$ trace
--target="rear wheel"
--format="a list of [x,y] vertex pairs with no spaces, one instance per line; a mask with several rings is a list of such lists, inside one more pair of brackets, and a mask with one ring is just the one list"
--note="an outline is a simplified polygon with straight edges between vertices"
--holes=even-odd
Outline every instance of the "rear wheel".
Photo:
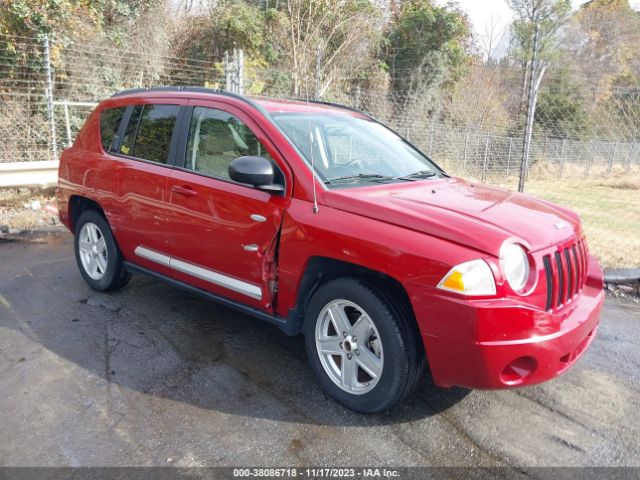
[[93,289],[101,291],[115,290],[125,285],[131,277],[123,263],[122,255],[116,243],[110,228],[104,217],[94,210],[89,210],[82,213],[76,224],[75,237],[75,252],[77,264],[84,279]]
[[362,412],[375,412],[387,409],[412,391],[423,369],[424,356],[415,323],[406,309],[395,299],[373,284],[357,278],[342,278],[328,282],[317,290],[309,305],[305,326],[306,345],[312,368],[323,387],[332,397],[349,408]]

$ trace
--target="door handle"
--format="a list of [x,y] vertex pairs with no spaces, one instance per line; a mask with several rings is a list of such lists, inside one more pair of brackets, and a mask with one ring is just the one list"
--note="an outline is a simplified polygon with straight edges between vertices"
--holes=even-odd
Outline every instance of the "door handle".
[[198,193],[190,187],[175,185],[171,187],[171,191],[185,196],[194,197],[198,195]]

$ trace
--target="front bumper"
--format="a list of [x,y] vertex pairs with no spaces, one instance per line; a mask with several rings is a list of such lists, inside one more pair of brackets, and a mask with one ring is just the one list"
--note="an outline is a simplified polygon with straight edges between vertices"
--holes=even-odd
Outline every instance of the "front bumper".
[[[597,329],[604,296],[602,285],[602,272],[597,261],[592,257],[589,263],[588,279],[581,295],[560,312],[550,313],[515,304],[502,304],[498,301],[486,302],[461,301],[444,307],[447,311],[446,320],[450,325],[458,319],[466,328],[465,334],[451,335],[447,326],[430,324],[421,329],[430,369],[435,383],[443,387],[458,386],[483,389],[495,389],[537,384],[554,378],[570,368],[584,352],[593,340]],[[483,325],[500,325],[529,325],[528,329],[520,332],[514,336],[513,332],[505,333],[505,339],[493,332],[490,339],[481,338],[484,334]],[[470,326],[473,333],[467,336]],[[421,316],[416,311],[419,322]]]

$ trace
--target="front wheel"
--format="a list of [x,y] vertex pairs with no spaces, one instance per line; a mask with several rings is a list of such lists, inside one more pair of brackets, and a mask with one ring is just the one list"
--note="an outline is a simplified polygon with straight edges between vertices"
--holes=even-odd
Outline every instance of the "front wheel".
[[357,278],[341,278],[329,282],[318,289],[310,301],[305,324],[305,335],[307,350],[313,371],[324,388],[332,397],[349,408],[361,412],[370,413],[387,409],[412,391],[423,369],[424,356],[415,322],[398,298],[394,298],[372,283]]
[[91,209],[82,213],[76,225],[74,243],[76,260],[82,276],[88,285],[99,291],[108,291],[120,288],[128,282],[130,276],[123,263],[122,255],[116,243],[108,223],[101,214]]

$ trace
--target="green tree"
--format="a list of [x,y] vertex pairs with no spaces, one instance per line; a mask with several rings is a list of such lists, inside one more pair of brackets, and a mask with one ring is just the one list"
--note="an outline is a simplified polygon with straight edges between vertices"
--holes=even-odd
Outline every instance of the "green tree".
[[591,116],[587,106],[588,99],[581,85],[570,79],[564,71],[556,75],[546,84],[544,89],[540,92],[535,113],[535,123],[537,128],[542,128],[547,136],[557,138],[583,138],[589,131],[590,127],[589,120]]
[[468,20],[464,14],[450,5],[440,6],[431,0],[407,0],[402,3],[400,11],[393,19],[388,35],[387,60],[391,73],[393,90],[403,92],[413,92],[434,86],[457,80],[464,72],[470,58],[469,51],[472,37]]
[[73,38],[83,37],[88,34],[105,30],[122,29],[129,23],[139,17],[141,13],[158,4],[162,0],[100,0],[96,1],[84,0],[2,0],[0,11],[0,33],[25,37],[41,37],[46,34],[63,42]]
[[[0,71],[0,77],[12,78],[24,74],[25,67],[31,70],[42,68],[42,40],[46,34],[52,38],[59,38],[65,43],[73,32],[82,32],[95,27],[96,19],[87,3],[69,0],[1,0],[0,5],[0,49],[3,53],[3,62],[7,66]],[[51,53],[52,59],[56,62],[59,57],[59,48],[54,46]]]
[[190,16],[178,34],[176,49],[176,54],[185,58],[213,61],[221,61],[225,52],[237,48],[242,48],[247,56],[264,58],[273,61],[276,56],[273,43],[269,34],[272,26],[282,20],[283,14],[274,9],[268,8],[262,8],[256,3],[250,2],[225,0],[213,4],[208,11],[203,14]]

